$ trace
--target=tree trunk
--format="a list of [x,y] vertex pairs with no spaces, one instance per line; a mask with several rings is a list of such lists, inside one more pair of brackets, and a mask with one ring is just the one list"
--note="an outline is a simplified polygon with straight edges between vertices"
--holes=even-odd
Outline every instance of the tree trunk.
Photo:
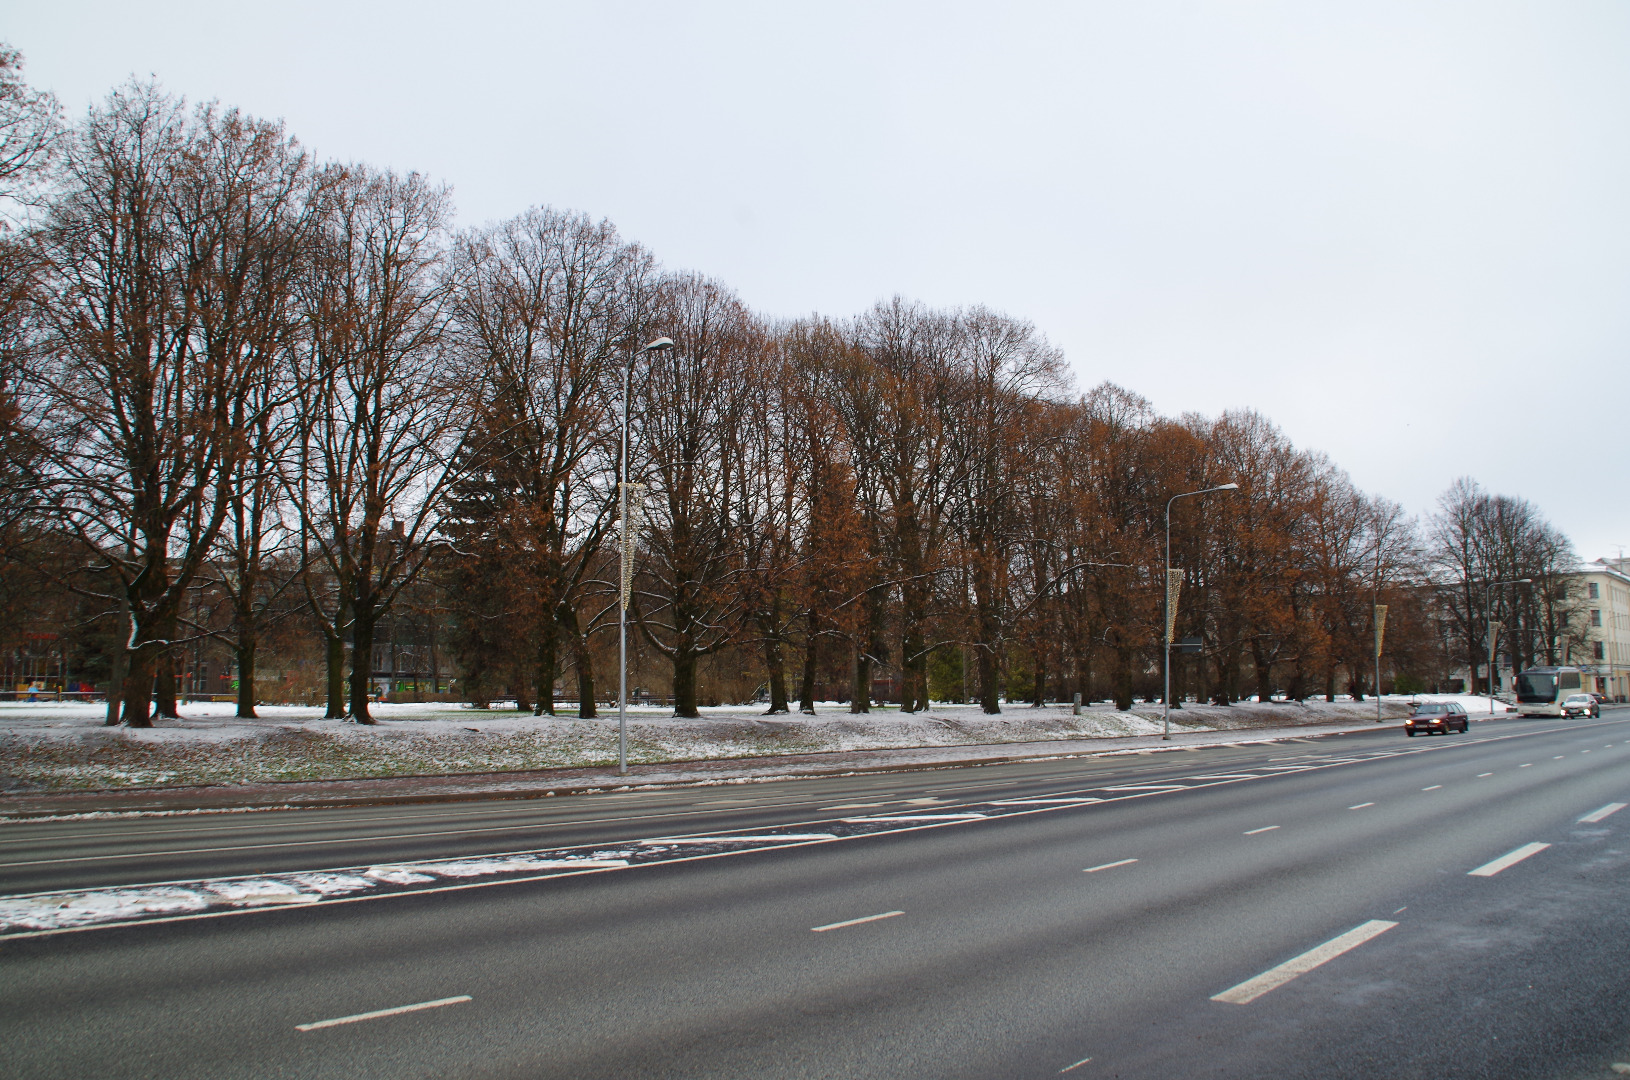
[[928,672],[929,652],[926,648],[926,643],[922,643],[908,659],[904,658],[903,667],[909,674],[909,686],[915,691],[915,699],[911,711],[926,711],[930,706],[928,683]]
[[765,660],[769,673],[770,704],[766,715],[786,714],[790,712],[787,690],[782,642],[778,636],[768,636],[765,641]]
[[1114,699],[1117,710],[1129,711],[1133,702],[1133,650],[1123,646],[1115,647],[1116,667],[1114,675]]
[[901,712],[914,713],[928,708],[927,678],[927,666],[928,656],[925,637],[914,621],[902,638],[901,659],[902,686],[900,696]]
[[576,651],[574,665],[576,669],[579,701],[578,718],[593,718],[598,717],[594,668],[592,664],[592,656],[584,643]]
[[324,719],[342,719],[346,716],[345,699],[344,644],[342,636],[338,633],[330,633],[325,631],[327,659],[327,707]]
[[170,719],[180,719],[177,698],[177,682],[173,653],[167,652],[159,656],[155,666],[154,701],[156,715]]
[[697,701],[696,672],[698,658],[694,653],[682,652],[674,656],[673,667],[674,717],[679,718],[699,718]]
[[152,728],[150,709],[154,667],[153,653],[146,649],[138,648],[128,655],[126,661],[126,672],[121,692],[123,724],[133,728]]
[[818,671],[818,633],[816,620],[812,613],[809,619],[808,635],[804,650],[800,692],[800,710],[802,714],[815,715],[815,682]]
[[465,692],[468,696],[471,707],[481,709],[487,709],[490,705],[490,696],[487,691],[484,673],[480,672],[471,672],[466,675],[462,684]]
[[1044,659],[1040,649],[1033,650],[1034,664],[1032,707],[1039,708],[1044,706],[1046,701],[1046,683],[1047,673]]
[[574,666],[576,673],[579,707],[578,712],[579,718],[594,718],[598,716],[593,658],[587,639],[581,631],[574,608],[569,605],[562,605],[562,617],[566,630],[571,636]]
[[372,725],[376,723],[370,712],[371,664],[375,627],[372,615],[363,616],[360,604],[352,620],[353,640],[351,659],[350,688],[350,717],[359,724]]
[[255,707],[256,698],[254,681],[256,648],[257,644],[255,631],[250,623],[240,616],[238,637],[235,650],[238,669],[237,710],[236,715],[240,718],[257,718]]
[[553,613],[548,613],[543,620],[547,625],[540,628],[534,678],[536,701],[534,715],[555,715],[554,685],[557,660],[557,635]]
[[978,666],[980,693],[980,704],[983,712],[990,715],[1000,714],[999,664],[995,648],[988,643],[978,648]]
[[1272,698],[1272,682],[1271,678],[1272,662],[1265,658],[1265,653],[1258,643],[1253,641],[1252,648],[1253,662],[1257,687],[1257,695],[1260,702],[1265,703]]
[[118,625],[118,648],[113,651],[108,689],[107,706],[104,722],[104,726],[117,726],[121,721],[121,707],[123,686],[128,670],[128,656],[127,647],[131,631],[128,599],[121,590],[120,603],[121,614]]
[[871,657],[862,649],[856,647],[853,658],[850,709],[851,714],[869,714],[871,697],[872,665]]

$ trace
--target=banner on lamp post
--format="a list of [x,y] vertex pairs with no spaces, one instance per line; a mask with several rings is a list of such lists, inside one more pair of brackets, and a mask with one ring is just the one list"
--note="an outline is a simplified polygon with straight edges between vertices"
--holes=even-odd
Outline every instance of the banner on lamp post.
[[1374,605],[1375,627],[1375,654],[1379,659],[1383,650],[1383,642],[1386,618],[1388,608],[1387,605]]
[[643,504],[647,488],[645,484],[629,483],[621,485],[622,505],[623,512],[620,541],[621,566],[620,599],[622,609],[626,611],[630,602],[636,540],[643,518]]
[[1166,624],[1166,640],[1168,644],[1173,640],[1178,607],[1178,602],[1183,579],[1181,570],[1168,568],[1166,586],[1167,613]]

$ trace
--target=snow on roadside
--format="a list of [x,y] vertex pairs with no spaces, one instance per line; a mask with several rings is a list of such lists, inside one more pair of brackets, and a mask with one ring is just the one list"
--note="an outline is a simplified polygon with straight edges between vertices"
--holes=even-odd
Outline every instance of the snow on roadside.
[[[153,729],[140,731],[102,726],[103,708],[97,704],[0,702],[0,791],[59,790],[453,774],[605,765],[616,761],[617,722],[614,710],[594,719],[551,717],[438,703],[375,705],[376,727],[323,719],[320,707],[262,706],[260,719],[240,720],[231,702],[183,705],[181,721],[158,721]],[[797,714],[765,716],[761,706],[708,708],[698,720],[675,719],[666,709],[630,708],[629,760],[644,763],[931,746],[951,746],[1146,735],[1160,731],[1160,705],[1137,705],[1127,713],[1100,704],[1073,716],[1069,706],[1008,705],[1002,714],[988,717],[972,706],[940,705],[922,714],[903,714],[892,708],[852,716],[838,703],[825,703],[814,717]],[[1359,720],[1374,716],[1373,703],[1241,703],[1227,707],[1191,705],[1171,713],[1174,729],[1189,731],[1229,730]],[[1403,715],[1403,698],[1387,701],[1388,716]]]

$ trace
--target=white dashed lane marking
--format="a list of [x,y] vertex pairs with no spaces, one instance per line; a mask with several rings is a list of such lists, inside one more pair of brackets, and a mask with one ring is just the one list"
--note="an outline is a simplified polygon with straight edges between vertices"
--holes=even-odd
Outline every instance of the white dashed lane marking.
[[903,915],[903,911],[896,910],[879,914],[824,925],[811,928],[811,932],[824,932],[877,921]]
[[1093,873],[1132,864],[1139,861],[1136,859],[1126,859],[1089,868],[1087,868],[1082,872],[1086,873]]
[[1610,803],[1581,817],[1577,822],[1582,823],[1594,823],[1599,822],[1629,805],[1624,803]]
[[468,995],[457,996],[330,1019],[295,1025],[298,1031],[309,1031],[446,1006],[459,1003],[469,1002],[473,999]]
[[1468,876],[1478,876],[1491,877],[1516,864],[1550,847],[1548,843],[1529,843],[1481,866],[1468,872]]
[[1280,827],[1276,825],[1274,826],[1269,826],[1247,831],[1243,835],[1253,835],[1278,829]]
[[1398,925],[1395,921],[1371,920],[1331,940],[1212,997],[1213,1001],[1244,1005],[1349,951]]
[[1367,802],[1348,807],[1349,810],[1355,810],[1368,807],[1375,805],[1375,802]]

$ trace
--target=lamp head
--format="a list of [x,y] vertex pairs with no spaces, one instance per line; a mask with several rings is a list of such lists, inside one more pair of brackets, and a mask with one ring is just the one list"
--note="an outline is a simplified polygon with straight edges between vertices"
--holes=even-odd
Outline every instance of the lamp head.
[[1212,490],[1219,491],[1227,491],[1238,490],[1239,486],[1238,484],[1234,482],[1224,484],[1220,485]]
[[641,352],[664,351],[674,348],[674,341],[669,337],[664,336],[657,338],[643,346]]

